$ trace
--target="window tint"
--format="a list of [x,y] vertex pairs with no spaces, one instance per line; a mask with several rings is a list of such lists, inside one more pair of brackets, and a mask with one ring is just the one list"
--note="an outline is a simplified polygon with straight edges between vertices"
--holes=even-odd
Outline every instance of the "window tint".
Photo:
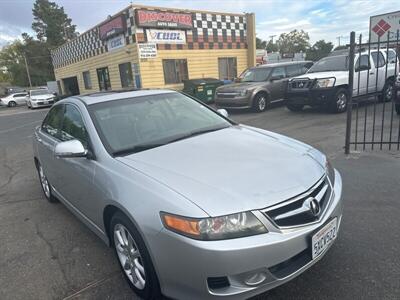
[[360,71],[367,70],[371,68],[369,59],[368,55],[362,55],[361,57],[357,59],[355,66],[355,69]]
[[272,72],[271,77],[275,77],[284,78],[286,77],[285,68],[283,67],[277,67],[275,68],[274,68]]
[[78,109],[72,105],[66,105],[64,115],[62,128],[61,133],[61,140],[66,141],[76,139],[82,142],[83,145],[86,149],[88,143],[87,133],[80,113]]
[[218,58],[219,75],[219,79],[222,80],[232,80],[237,77],[237,61],[236,57],[227,57],[225,58]]
[[119,65],[119,70],[121,82],[121,86],[124,87],[133,87],[134,85],[132,70],[132,67],[130,62],[126,63],[124,63]]
[[303,72],[303,66],[301,65],[297,65],[298,64],[294,65],[290,65],[286,67],[286,73],[288,77],[293,77],[301,74],[305,72]]
[[385,65],[385,59],[382,53],[380,52],[372,52],[371,55],[374,62],[375,67],[377,67],[379,68]]
[[185,59],[165,59],[161,62],[163,62],[163,67],[165,84],[169,84],[182,83],[182,81],[188,79],[188,75],[187,60]]
[[60,134],[61,125],[63,114],[63,105],[57,105],[52,108],[49,112],[44,121],[42,125],[42,130],[52,136],[58,139],[60,138]]
[[83,77],[85,89],[92,89],[92,84],[91,80],[90,73],[89,71],[86,71],[82,73],[83,75]]

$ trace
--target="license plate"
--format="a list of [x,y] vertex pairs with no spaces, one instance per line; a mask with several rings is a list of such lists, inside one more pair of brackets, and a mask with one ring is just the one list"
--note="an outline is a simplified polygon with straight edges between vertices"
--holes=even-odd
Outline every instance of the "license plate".
[[210,90],[207,90],[207,95],[212,95],[212,92],[214,91]]
[[48,101],[44,101],[44,104],[48,104]]
[[337,235],[337,218],[335,218],[332,220],[321,229],[315,234],[312,237],[312,258],[314,259],[316,258],[323,253],[324,253],[331,243],[336,239]]

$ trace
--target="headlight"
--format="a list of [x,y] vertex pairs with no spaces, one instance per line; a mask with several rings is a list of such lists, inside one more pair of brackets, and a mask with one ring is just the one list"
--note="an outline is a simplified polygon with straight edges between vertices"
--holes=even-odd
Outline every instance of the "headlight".
[[248,92],[248,90],[243,90],[240,92],[240,96],[245,96]]
[[326,88],[333,87],[335,83],[336,78],[326,78],[322,79],[317,79],[315,84],[315,88]]
[[175,232],[194,239],[210,241],[211,240],[217,240],[230,239],[266,233],[268,232],[264,225],[250,212],[244,212],[218,217],[197,219],[168,214],[162,212],[161,216],[164,226],[168,229]]
[[334,186],[335,178],[335,174],[334,169],[329,160],[327,158],[326,160],[326,173],[332,185],[333,186]]

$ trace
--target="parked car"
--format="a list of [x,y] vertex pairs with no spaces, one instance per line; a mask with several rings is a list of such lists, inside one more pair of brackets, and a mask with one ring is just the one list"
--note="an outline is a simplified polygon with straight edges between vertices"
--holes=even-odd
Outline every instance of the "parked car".
[[267,109],[268,104],[284,100],[286,92],[288,79],[305,73],[313,63],[305,60],[300,62],[294,62],[278,63],[263,65],[247,69],[239,78],[240,82],[226,85],[217,88],[215,100],[217,107],[233,109],[253,108],[257,112],[261,112]]
[[[292,111],[301,111],[305,105],[316,106],[328,106],[334,112],[340,113],[346,111],[349,94],[348,96],[349,68],[349,54],[330,56],[323,58],[313,65],[306,74],[291,79],[288,85],[287,102],[287,108]],[[368,58],[368,51],[364,51],[355,55],[355,67],[353,91],[353,96],[365,95],[368,93],[380,92],[384,101],[390,101],[393,97],[393,87],[395,76],[396,65],[393,61],[389,61],[386,69],[386,49],[381,50],[371,50]],[[394,49],[389,49],[389,53],[393,52],[396,56]]]
[[56,97],[55,95],[50,92],[46,89],[40,88],[41,89],[30,90],[27,98],[26,101],[28,108],[32,109],[33,108],[44,107],[51,106],[55,103]]
[[5,90],[5,95],[9,95],[17,93],[21,93],[26,92],[25,88],[16,86],[12,86],[14,87],[6,87]]
[[0,105],[2,105],[10,107],[14,107],[18,105],[23,105],[26,103],[26,99],[28,94],[25,92],[21,93],[17,93],[11,94],[2,98],[0,98]]
[[395,103],[395,109],[398,115],[400,115],[400,73],[399,73],[396,80],[394,88],[394,97],[393,99]]
[[216,111],[199,101],[174,91],[166,90],[141,90],[119,93],[112,92],[70,97],[58,102],[50,109],[41,126],[37,127],[33,136],[34,159],[45,196],[49,201],[60,200],[80,219],[105,242],[113,247],[122,270],[131,288],[143,299],[160,299],[160,294],[175,299],[213,299],[217,298],[242,299],[255,295],[289,281],[316,263],[332,245],[338,233],[342,216],[342,182],[340,174],[330,164],[325,155],[310,146],[278,134],[252,127],[238,124],[228,118],[225,110]]

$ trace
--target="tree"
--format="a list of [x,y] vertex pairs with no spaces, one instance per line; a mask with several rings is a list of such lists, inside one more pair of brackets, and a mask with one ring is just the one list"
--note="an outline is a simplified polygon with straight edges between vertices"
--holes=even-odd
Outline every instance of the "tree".
[[278,50],[279,50],[277,45],[276,43],[274,44],[271,39],[267,44],[266,47],[267,52],[269,53],[274,52],[278,52]]
[[309,60],[316,61],[328,55],[332,50],[334,46],[331,42],[325,42],[325,40],[319,40],[310,48],[306,51],[306,59]]
[[265,49],[266,47],[266,41],[261,40],[260,38],[256,37],[256,49]]
[[309,40],[309,35],[303,30],[297,31],[299,30],[294,30],[288,33],[282,33],[277,41],[277,45],[279,49],[280,53],[293,53],[304,52],[310,47]]
[[47,43],[49,49],[57,47],[69,40],[77,36],[76,25],[72,25],[72,21],[64,11],[64,7],[59,7],[55,2],[51,2],[48,0],[36,0],[33,9],[34,22],[32,24],[32,28],[36,34],[38,40]]

